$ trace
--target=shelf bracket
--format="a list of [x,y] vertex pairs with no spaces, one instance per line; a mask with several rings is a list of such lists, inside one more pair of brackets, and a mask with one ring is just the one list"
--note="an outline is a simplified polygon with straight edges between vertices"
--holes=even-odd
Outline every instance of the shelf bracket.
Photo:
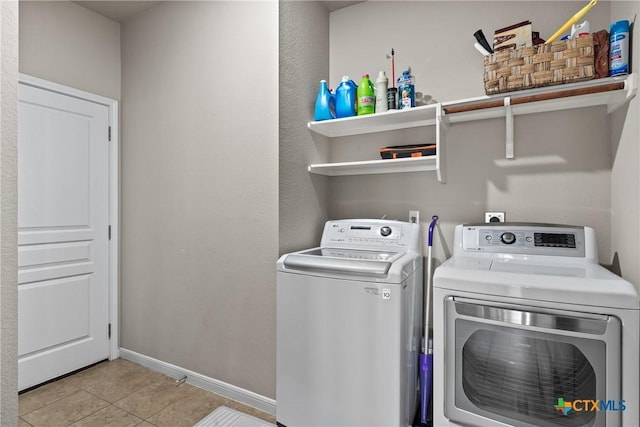
[[436,162],[437,180],[441,183],[446,183],[446,139],[448,124],[448,122],[441,105],[439,103],[435,111],[436,111]]
[[635,97],[637,90],[637,73],[633,73],[628,76],[625,80],[624,90],[626,94],[625,98],[617,103],[613,104],[608,104],[607,109],[607,113],[610,114],[616,111],[620,108],[628,103]]
[[514,122],[513,113],[511,105],[511,97],[505,97],[504,101],[506,120],[506,138],[505,155],[507,159],[514,159]]

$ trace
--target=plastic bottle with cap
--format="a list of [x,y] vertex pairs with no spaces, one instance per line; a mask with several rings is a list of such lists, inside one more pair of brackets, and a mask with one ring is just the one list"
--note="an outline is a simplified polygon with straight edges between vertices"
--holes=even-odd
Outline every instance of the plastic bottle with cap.
[[314,118],[315,121],[319,121],[331,119],[335,117],[335,99],[333,94],[328,89],[326,80],[321,80],[318,93],[315,101]]
[[415,88],[413,80],[413,77],[410,73],[410,68],[402,71],[402,75],[397,79],[398,85],[398,94],[399,98],[398,103],[398,109],[403,109],[415,107]]
[[335,97],[336,103],[336,118],[350,117],[357,115],[357,85],[347,76],[343,76],[342,80],[336,89]]
[[375,113],[385,112],[388,111],[387,99],[388,79],[384,71],[379,71],[376,81],[375,88],[376,98],[375,109]]
[[589,22],[585,20],[584,22],[577,24],[573,24],[571,28],[571,33],[569,38],[573,39],[574,38],[584,37],[590,35],[590,26]]
[[627,74],[629,71],[629,25],[630,25],[628,20],[621,20],[611,24],[610,29],[610,60],[609,75],[612,76]]
[[360,116],[360,115],[373,114],[375,111],[375,92],[373,84],[370,79],[368,74],[364,74],[357,89],[357,115]]

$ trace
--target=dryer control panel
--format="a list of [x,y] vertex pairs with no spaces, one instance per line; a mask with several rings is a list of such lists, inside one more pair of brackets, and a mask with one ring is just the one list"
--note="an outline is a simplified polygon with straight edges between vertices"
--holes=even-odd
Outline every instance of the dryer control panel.
[[571,257],[585,257],[585,227],[560,225],[512,223],[493,223],[491,224],[466,224],[462,226],[462,251],[467,252],[479,252],[532,255],[547,255]]

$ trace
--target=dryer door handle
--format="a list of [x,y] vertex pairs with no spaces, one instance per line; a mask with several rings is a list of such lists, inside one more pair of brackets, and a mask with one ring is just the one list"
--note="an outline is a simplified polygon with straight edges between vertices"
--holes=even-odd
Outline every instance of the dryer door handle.
[[473,304],[465,302],[455,301],[455,310],[459,314],[482,319],[524,326],[529,326],[546,329],[559,330],[601,335],[605,333],[608,323],[608,316],[600,315],[596,318],[591,318],[563,315],[552,313],[545,313],[537,311],[526,311],[517,309]]

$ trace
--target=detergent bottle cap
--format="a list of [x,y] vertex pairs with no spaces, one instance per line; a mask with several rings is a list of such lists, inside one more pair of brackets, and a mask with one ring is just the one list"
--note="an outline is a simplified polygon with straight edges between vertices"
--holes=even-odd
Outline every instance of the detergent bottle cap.
[[376,80],[376,83],[379,83],[388,82],[388,79],[385,72],[380,70]]
[[407,83],[411,83],[413,78],[410,74],[411,71],[409,66],[409,68],[402,71],[402,75],[397,78],[397,83],[400,84]]

